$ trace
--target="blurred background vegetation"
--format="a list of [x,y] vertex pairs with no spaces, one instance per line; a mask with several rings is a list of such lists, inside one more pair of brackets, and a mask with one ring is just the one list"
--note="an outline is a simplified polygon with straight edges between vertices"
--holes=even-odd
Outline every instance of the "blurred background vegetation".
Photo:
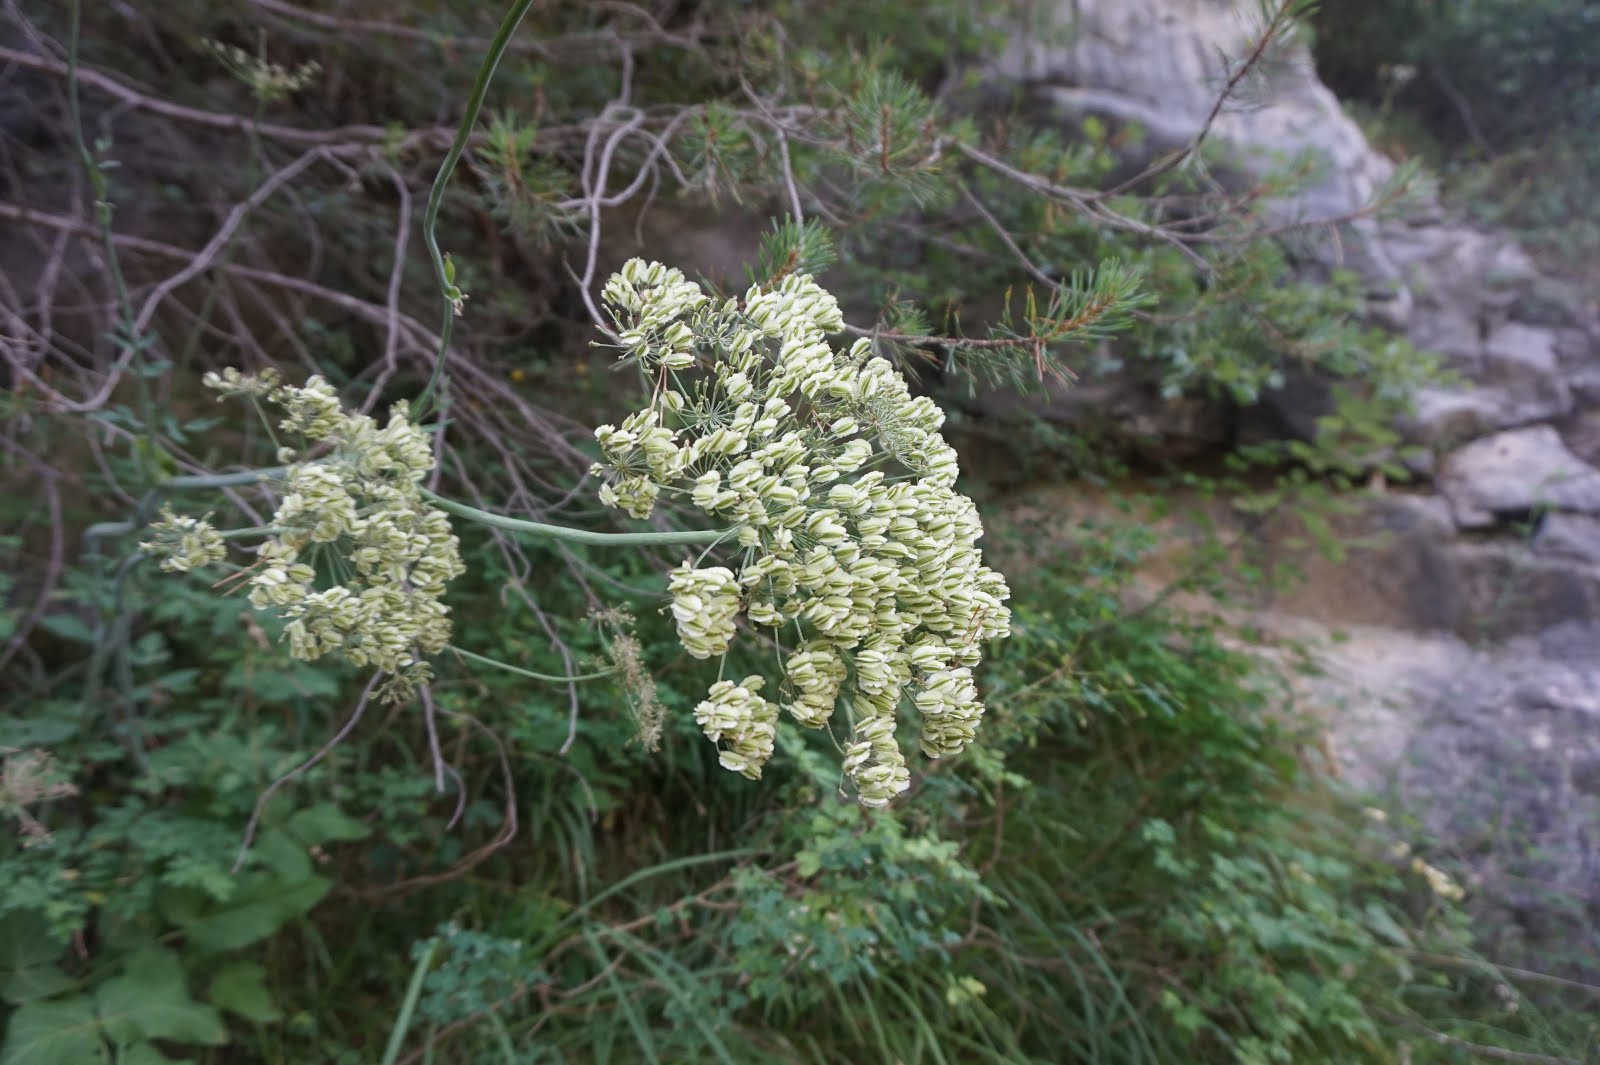
[[1600,118],[1600,6],[1588,0],[1397,0],[1322,4],[1314,18],[1318,70],[1328,85],[1364,119],[1379,146],[1394,155],[1423,159],[1441,178],[1452,201],[1481,219],[1516,230],[1548,265],[1575,270],[1600,251],[1600,228],[1593,211],[1600,160],[1594,130]]
[[[1330,551],[1341,494],[1397,448],[1391,426],[1430,362],[1362,321],[1355,278],[1299,279],[1293,234],[1263,235],[1267,189],[1232,190],[1177,162],[1131,175],[1120,152],[1137,130],[1039,128],[1021,101],[973,74],[1011,31],[1013,10],[955,0],[848,7],[768,0],[534,5],[504,58],[437,225],[469,300],[454,330],[444,489],[478,505],[597,529],[588,426],[636,405],[635,382],[610,375],[586,301],[597,280],[634,251],[698,268],[710,284],[741,285],[737,262],[822,260],[850,319],[946,405],[988,528],[986,547],[1016,589],[1017,626],[981,677],[990,713],[971,752],[918,775],[911,795],[885,813],[842,801],[828,737],[788,733],[760,783],[725,773],[688,714],[706,684],[660,614],[669,559],[463,533],[470,573],[451,588],[459,644],[547,674],[618,664],[617,683],[554,686],[441,660],[433,697],[450,778],[437,788],[417,707],[376,711],[273,797],[235,870],[257,799],[346,725],[364,678],[291,660],[239,595],[152,572],[109,523],[150,517],[151,490],[170,476],[273,462],[271,443],[223,419],[197,381],[223,365],[323,376],[371,404],[415,395],[438,349],[439,294],[420,237],[427,194],[504,10],[480,0],[17,5],[5,4],[1,272],[14,325],[4,396],[0,724],[0,987],[3,1065],[348,1062],[1353,1062],[1578,1061],[1593,1038],[1592,992],[1476,957],[1466,919],[1400,810],[1381,817],[1342,790],[1288,681],[1226,609],[1230,592],[1260,579],[1245,545],[1200,529],[1160,589],[1139,580],[1158,544],[1149,521],[1179,489],[1300,523]],[[1452,178],[1465,200],[1559,244],[1559,203],[1593,179],[1593,6],[1570,0],[1431,3],[1326,5],[1314,25],[1326,77]],[[1117,424],[1075,428],[970,405],[975,392],[1111,370],[1134,373],[1155,395],[1251,405],[1297,372],[1331,381],[1336,401],[1312,433],[1244,446],[1201,471],[1134,454]],[[1031,506],[1030,485],[1069,482],[1109,502],[1091,518]],[[1564,180],[1519,199],[1474,191],[1511,188],[1556,157]],[[1529,73],[1547,55],[1584,71],[1589,95]],[[190,508],[251,510],[248,497],[209,497]],[[1268,8],[1262,33],[1287,33],[1287,14]],[[772,227],[798,207],[810,226]]]

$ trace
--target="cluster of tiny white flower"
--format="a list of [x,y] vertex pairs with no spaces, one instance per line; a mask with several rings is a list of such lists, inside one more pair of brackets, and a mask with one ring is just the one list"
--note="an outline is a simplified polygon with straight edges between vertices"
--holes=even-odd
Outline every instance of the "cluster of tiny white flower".
[[1464,888],[1453,880],[1448,874],[1420,858],[1412,859],[1411,870],[1424,878],[1430,889],[1436,896],[1452,901],[1459,901],[1465,898],[1466,892]]
[[308,61],[291,68],[267,60],[236,46],[206,38],[201,40],[201,46],[221,62],[263,102],[271,102],[310,86],[322,69],[316,61]]
[[210,515],[200,519],[177,515],[168,507],[163,507],[161,521],[152,523],[148,528],[154,535],[153,539],[140,544],[141,551],[161,558],[161,569],[168,572],[187,572],[221,560],[226,557],[226,547],[222,536],[209,522]]
[[220,371],[207,371],[202,378],[202,385],[217,392],[222,396],[240,396],[263,400],[281,385],[281,375],[276,369],[268,368],[253,374],[247,374],[234,367],[227,367]]
[[[740,570],[686,564],[673,571],[670,588],[680,639],[690,655],[705,659],[728,651],[740,616],[778,637],[792,628],[799,640],[785,661],[781,704],[803,727],[825,727],[841,700],[849,706],[855,731],[843,764],[863,805],[881,806],[909,786],[909,774],[895,735],[897,709],[908,689],[921,718],[920,747],[931,759],[958,752],[971,740],[984,710],[971,678],[984,642],[1009,635],[1008,587],[974,546],[983,531],[973,501],[952,490],[958,474],[956,454],[939,434],[944,414],[930,398],[911,396],[903,377],[864,340],[839,353],[825,339],[844,325],[838,302],[808,275],[793,275],[719,304],[677,270],[633,259],[603,289],[625,357],[637,360],[657,384],[649,407],[597,430],[603,503],[646,518],[664,491],[731,527],[744,555]],[[711,740],[723,742],[723,765],[755,778],[772,750],[773,704],[757,696],[760,677],[736,685],[720,680],[695,715]]]
[[[423,658],[444,650],[452,628],[443,596],[448,582],[465,571],[448,516],[423,498],[419,483],[435,464],[427,435],[410,421],[407,405],[397,403],[384,427],[365,414],[344,411],[332,386],[315,376],[302,387],[276,385],[263,393],[252,377],[208,375],[207,383],[225,394],[263,396],[283,412],[280,427],[328,450],[314,461],[302,460],[294,449],[282,448],[278,459],[288,464],[283,497],[272,520],[274,535],[260,550],[261,565],[251,579],[250,601],[257,609],[273,609],[287,620],[284,633],[292,656],[309,661],[334,651],[357,666],[372,666],[397,676],[384,687],[385,698],[402,699],[431,676]],[[344,582],[318,590],[316,564],[320,553]]]
[[780,708],[757,694],[764,685],[764,679],[753,674],[737,684],[722,679],[711,686],[707,700],[700,702],[695,711],[695,720],[711,740],[726,744],[718,751],[721,766],[754,779],[759,779],[763,766],[773,753]]

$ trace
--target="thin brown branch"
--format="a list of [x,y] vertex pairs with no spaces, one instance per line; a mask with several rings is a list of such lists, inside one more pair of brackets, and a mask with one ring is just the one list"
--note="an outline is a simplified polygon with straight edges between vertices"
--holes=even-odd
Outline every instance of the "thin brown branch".
[[1292,0],[1279,0],[1247,57],[1236,66],[1222,88],[1217,94],[1209,111],[1193,138],[1186,146],[1111,189],[1097,192],[1093,198],[1101,200],[1123,195],[1142,184],[1171,171],[1198,153],[1205,143],[1228,101],[1234,96],[1245,79],[1262,61],[1271,47],[1292,24]]
[[[380,126],[354,125],[322,130],[310,130],[273,123],[257,123],[249,116],[183,106],[140,91],[102,72],[80,65],[77,75],[81,85],[106,93],[126,105],[150,113],[190,123],[247,135],[252,129],[262,138],[309,147],[324,147],[336,150],[368,150],[372,145],[396,143],[393,131]],[[0,62],[45,72],[65,78],[69,70],[64,62],[11,48],[0,47]],[[440,126],[408,131],[398,138],[398,147],[408,150],[426,145],[441,150],[449,144],[455,132],[452,127]]]
[[973,145],[957,142],[956,150],[974,162],[1034,192],[1066,204],[1087,217],[1109,228],[1135,233],[1172,246],[1204,273],[1210,274],[1213,267],[1180,236],[1163,227],[1150,224],[1120,213],[1099,202],[1100,194],[1095,191],[1064,186],[1036,174],[1020,169]]
[[282,787],[302,776],[319,763],[348,737],[363,717],[371,696],[384,674],[380,672],[374,674],[365,687],[356,706],[345,722],[315,754],[270,783],[257,799],[246,827],[240,849],[232,869],[236,873],[243,865],[253,842],[262,816],[269,801]]
[[[668,45],[691,50],[700,50],[699,42],[692,37],[668,32],[647,12],[631,4],[614,3],[605,5],[636,15],[647,22],[651,28],[641,32],[621,32],[611,29],[565,34],[545,41],[515,38],[506,45],[511,54],[533,55],[552,62],[590,62],[594,52],[605,52],[620,46],[646,44]],[[449,34],[382,20],[341,17],[312,10],[280,0],[248,0],[255,6],[284,18],[335,32],[353,38],[379,36],[454,49],[486,50],[493,43],[490,38]]]
[[471,715],[449,710],[440,710],[445,716],[457,719],[478,730],[490,740],[495,747],[505,793],[501,828],[491,840],[465,856],[452,867],[442,872],[414,877],[386,884],[377,889],[352,893],[364,898],[375,899],[388,897],[459,878],[511,842],[519,830],[516,789],[508,751],[498,734]]

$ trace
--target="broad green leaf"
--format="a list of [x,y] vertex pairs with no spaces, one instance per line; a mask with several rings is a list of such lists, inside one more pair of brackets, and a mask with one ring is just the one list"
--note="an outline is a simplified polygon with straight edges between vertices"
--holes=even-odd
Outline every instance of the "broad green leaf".
[[103,908],[95,917],[95,927],[102,952],[108,956],[127,956],[157,945],[159,934],[166,931],[166,927],[159,919],[158,914],[147,910],[141,910],[128,914],[115,913]]
[[53,1002],[34,1002],[23,1005],[11,1016],[4,1043],[0,1048],[0,1065],[98,1065],[109,1060],[102,1038],[100,1026],[86,997],[79,997]]
[[155,894],[155,908],[157,913],[170,924],[182,927],[191,925],[205,917],[207,908],[216,901],[196,887],[162,884],[157,887]]
[[288,703],[300,700],[337,696],[340,687],[338,678],[328,669],[303,663],[274,661],[270,669],[250,660],[244,660],[232,669],[223,680],[224,689],[247,692],[254,701],[272,703]]
[[75,712],[55,710],[59,703],[34,707],[34,716],[7,722],[0,726],[0,746],[22,749],[32,747],[53,748],[76,735],[81,727],[79,717]]
[[294,838],[280,828],[273,828],[261,832],[252,845],[250,854],[253,864],[260,871],[251,875],[271,877],[281,883],[296,883],[311,877],[315,870],[308,853],[308,847]]
[[270,936],[285,924],[307,912],[324,897],[332,885],[327,879],[315,876],[287,884],[277,878],[261,874],[241,878],[241,889],[229,903],[184,925],[183,929],[192,944],[204,950],[219,951],[234,950]]
[[14,1006],[53,995],[72,987],[74,982],[55,964],[65,951],[64,946],[51,938],[40,915],[25,911],[13,911],[0,920],[0,999]]
[[359,840],[368,836],[371,832],[366,824],[341,812],[334,803],[322,802],[295,813],[283,828],[307,847],[316,846],[334,840]]
[[163,1054],[150,1042],[140,1042],[118,1048],[115,1059],[115,1065],[181,1065]]
[[0,998],[10,1005],[19,1005],[58,994],[74,986],[75,982],[54,965],[32,966],[0,975]]
[[176,952],[156,947],[127,958],[122,975],[101,985],[95,993],[97,1008],[106,1031],[116,1038],[131,1042],[140,1039],[164,1039],[209,1045],[222,1045],[228,1037],[220,1015],[215,1008],[195,1001],[189,994],[182,965]]
[[48,615],[40,621],[40,627],[61,638],[78,643],[91,644],[95,643],[95,634],[93,628],[83,619],[73,614],[61,613]]
[[210,988],[210,999],[217,1006],[252,1021],[266,1022],[278,1019],[281,1015],[272,1001],[271,996],[265,985],[265,969],[254,962],[241,961],[228,964],[215,977]]

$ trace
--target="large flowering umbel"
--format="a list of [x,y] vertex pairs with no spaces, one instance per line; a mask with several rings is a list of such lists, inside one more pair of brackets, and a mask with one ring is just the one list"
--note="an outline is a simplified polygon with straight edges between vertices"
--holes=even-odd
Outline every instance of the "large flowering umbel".
[[[284,494],[272,520],[273,536],[260,550],[261,561],[250,581],[250,603],[287,619],[284,634],[292,656],[310,661],[334,652],[355,665],[373,667],[396,676],[382,689],[385,698],[402,699],[431,676],[424,659],[445,649],[452,627],[443,596],[448,582],[465,571],[448,516],[422,498],[419,484],[435,463],[426,433],[411,422],[406,404],[396,404],[384,426],[365,414],[344,411],[331,384],[314,376],[302,387],[274,384],[264,389],[251,377],[207,374],[205,383],[223,393],[263,399],[281,410],[280,429],[317,448],[315,460],[292,448],[281,449],[279,458],[289,463],[283,485]],[[319,580],[319,568],[339,583]]]
[[[864,340],[838,352],[826,340],[844,324],[837,301],[806,274],[723,301],[715,301],[677,270],[635,259],[609,280],[604,293],[625,358],[637,360],[653,386],[651,403],[619,424],[599,427],[601,501],[645,518],[663,493],[687,502],[736,532],[740,569],[686,562],[672,573],[673,610],[684,647],[699,659],[725,654],[741,619],[779,643],[785,657],[778,702],[801,726],[824,728],[844,706],[852,732],[843,765],[861,803],[879,807],[909,786],[909,773],[895,735],[901,705],[908,700],[919,718],[921,750],[931,759],[958,752],[972,739],[983,710],[971,676],[986,642],[1009,634],[1008,588],[975,546],[983,530],[973,502],[952,490],[958,474],[956,455],[939,434],[944,414],[928,397],[912,397],[902,376]],[[749,677],[739,685],[720,680],[695,714],[731,769],[756,777],[771,751],[769,706]]]

